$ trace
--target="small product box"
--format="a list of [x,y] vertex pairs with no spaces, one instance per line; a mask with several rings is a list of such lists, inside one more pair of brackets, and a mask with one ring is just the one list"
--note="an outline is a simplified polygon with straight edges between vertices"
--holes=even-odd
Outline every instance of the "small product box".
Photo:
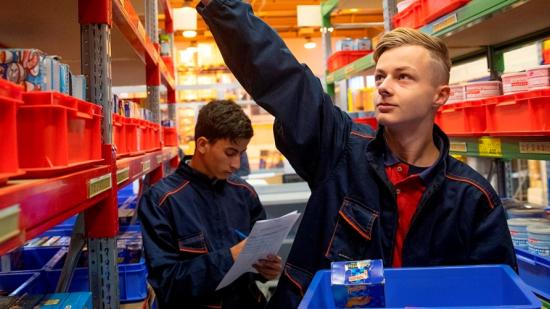
[[541,65],[543,66],[538,66],[534,68],[527,70],[528,89],[531,90],[535,89],[548,88],[550,87],[550,65]]
[[370,39],[365,37],[365,38],[356,39],[354,42],[354,49],[357,50],[372,50],[372,43]]
[[484,81],[480,82],[472,82],[466,84],[466,100],[479,100],[502,95],[502,83],[499,81]]
[[448,104],[454,103],[461,102],[465,101],[466,97],[466,93],[465,86],[461,84],[456,84],[458,85],[450,85],[450,92],[449,97],[447,101]]
[[345,39],[338,40],[336,43],[336,51],[349,51],[354,50],[354,43],[353,39],[349,38],[343,38]]
[[0,49],[0,78],[2,78],[24,87],[26,91],[40,90],[45,91],[53,90],[53,65],[54,59],[45,55],[42,51],[35,49]]
[[71,75],[71,94],[72,96],[82,100],[86,100],[86,80],[84,75]]
[[357,308],[380,307],[385,307],[385,294],[384,290],[385,282],[383,266],[382,260],[365,260],[361,261],[332,262],[331,266],[331,285],[334,297],[336,307],[341,308]]
[[518,72],[516,73],[510,73],[501,75],[503,86],[503,93],[506,94],[527,91],[528,87],[527,72]]

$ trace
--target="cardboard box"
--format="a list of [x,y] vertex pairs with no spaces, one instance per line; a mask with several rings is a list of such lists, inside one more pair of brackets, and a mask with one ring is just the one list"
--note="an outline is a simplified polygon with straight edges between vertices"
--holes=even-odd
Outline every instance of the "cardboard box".
[[55,60],[45,55],[42,51],[35,49],[0,49],[0,77],[20,85],[24,86],[26,91],[41,90],[53,90],[52,85],[52,74],[53,70],[52,65]]
[[385,307],[385,291],[384,293],[385,280],[383,270],[383,264],[382,260],[364,260],[362,261],[355,261],[335,262],[331,263],[331,285],[334,297],[336,308],[352,308]]

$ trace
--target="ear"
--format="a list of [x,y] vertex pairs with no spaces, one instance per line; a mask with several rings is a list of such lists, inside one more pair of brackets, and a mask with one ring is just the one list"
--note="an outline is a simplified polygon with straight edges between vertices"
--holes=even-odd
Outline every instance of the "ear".
[[195,144],[196,150],[196,151],[202,155],[204,155],[208,150],[210,146],[208,139],[204,137],[199,137],[196,141],[196,146]]
[[440,85],[442,86],[438,86],[437,91],[434,98],[433,105],[434,108],[437,109],[443,105],[445,104],[449,97],[450,93],[450,87],[447,85]]

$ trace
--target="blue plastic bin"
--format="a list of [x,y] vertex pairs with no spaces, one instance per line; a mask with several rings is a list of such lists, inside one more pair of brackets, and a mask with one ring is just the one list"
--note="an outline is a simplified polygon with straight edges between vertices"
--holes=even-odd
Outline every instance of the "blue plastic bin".
[[0,273],[0,290],[7,292],[11,296],[22,295],[26,293],[31,294],[43,294],[43,290],[47,283],[44,281],[44,277],[42,277],[40,272],[8,272],[6,273]]
[[23,248],[20,250],[16,250],[9,254],[11,262],[11,269],[9,270],[2,269],[2,265],[0,265],[0,272],[4,272],[8,271],[12,272],[17,271],[22,271],[41,270],[46,264],[59,250],[59,248],[53,247],[34,247],[30,248]]
[[[147,294],[147,287],[146,285],[147,271],[143,257],[139,263],[131,264],[118,264],[120,298],[121,302],[133,302],[140,301],[146,298]],[[90,291],[88,269],[82,267],[76,269],[73,276],[68,292],[75,292]],[[45,275],[49,286],[55,287],[59,279],[65,258],[65,255],[61,255],[57,262],[53,264],[51,270],[45,269]],[[50,293],[54,291],[47,290],[42,293]]]
[[[465,266],[449,267],[385,269],[384,273],[386,280],[385,292],[387,308],[421,307],[438,308],[460,307],[465,308],[541,308],[541,303],[509,266],[501,265],[485,265],[481,266]],[[335,308],[330,282],[330,270],[318,271],[313,279],[301,303],[299,308]]]
[[550,258],[536,255],[522,249],[516,249],[516,252],[519,270],[519,275],[528,286],[538,295],[548,301],[550,301]]

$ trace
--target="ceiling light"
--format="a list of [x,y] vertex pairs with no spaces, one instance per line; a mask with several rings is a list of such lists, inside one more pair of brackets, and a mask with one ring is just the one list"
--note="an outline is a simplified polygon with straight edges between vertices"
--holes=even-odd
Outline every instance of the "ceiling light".
[[304,45],[305,48],[308,49],[313,49],[317,47],[316,43],[312,41],[310,37],[306,37],[306,43]]
[[192,38],[197,36],[197,32],[193,30],[187,30],[183,31],[183,37],[188,38]]

